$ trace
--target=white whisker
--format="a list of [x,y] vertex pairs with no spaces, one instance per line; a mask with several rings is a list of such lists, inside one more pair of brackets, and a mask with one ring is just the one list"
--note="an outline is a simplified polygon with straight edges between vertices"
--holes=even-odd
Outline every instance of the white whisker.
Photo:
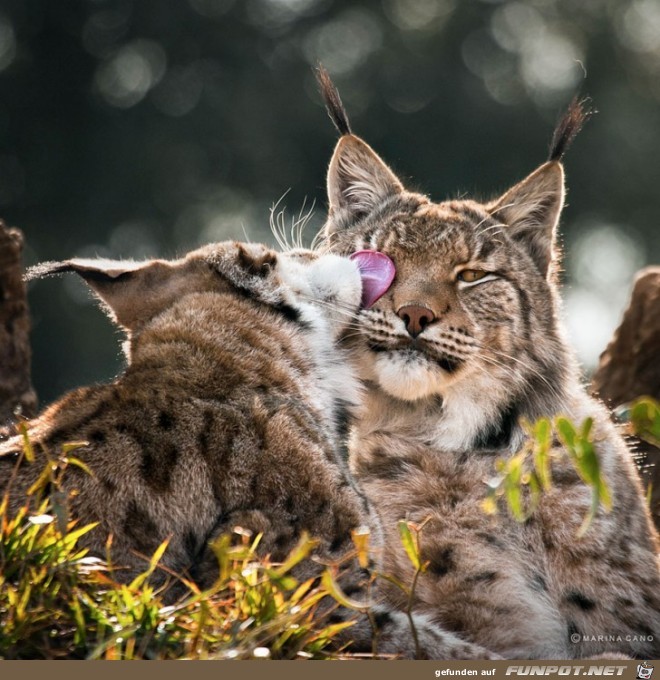
[[282,195],[271,207],[269,213],[269,220],[271,231],[277,243],[284,253],[293,249],[287,242],[286,233],[282,226],[281,218],[284,212],[283,209],[276,213],[277,209],[291,190],[289,187]]
[[240,225],[243,232],[245,238],[245,242],[249,244],[253,242],[251,240],[249,237],[246,229],[244,223],[241,222],[241,225]]

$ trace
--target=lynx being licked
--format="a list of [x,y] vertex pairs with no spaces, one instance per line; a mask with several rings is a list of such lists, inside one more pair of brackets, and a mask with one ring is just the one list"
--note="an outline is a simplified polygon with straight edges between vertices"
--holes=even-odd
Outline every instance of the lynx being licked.
[[[509,658],[568,658],[615,652],[645,657],[660,655],[660,583],[657,554],[658,542],[629,451],[602,406],[586,394],[559,320],[557,227],[564,200],[563,154],[586,117],[579,103],[574,103],[555,131],[549,160],[500,197],[485,203],[465,199],[435,203],[423,195],[410,192],[366,143],[352,134],[339,95],[323,69],[319,78],[329,112],[341,134],[328,170],[329,211],[321,249],[344,255],[366,250],[384,253],[395,263],[396,277],[387,292],[360,313],[354,348],[367,391],[363,416],[353,427],[349,444],[351,469],[382,517],[387,547],[384,569],[408,583],[412,567],[398,545],[397,522],[402,517],[424,525],[421,535],[422,558],[429,564],[416,589],[417,609],[464,638]],[[600,509],[589,530],[579,539],[576,534],[591,502],[591,494],[565,456],[556,455],[552,470],[553,484],[532,516],[521,524],[504,512],[487,516],[481,507],[498,458],[510,458],[528,437],[520,421],[565,415],[578,423],[591,416],[600,467],[614,499],[610,514]]]
[[[89,284],[127,335],[128,368],[114,383],[74,390],[27,424],[37,459],[33,464],[21,459],[21,437],[0,444],[1,487],[14,511],[25,502],[25,493],[45,469],[45,451],[55,456],[66,442],[85,440],[88,444],[75,452],[91,472],[68,466],[61,485],[71,496],[71,513],[84,525],[96,521],[100,525],[82,538],[84,547],[105,558],[107,535],[112,534],[111,553],[116,578],[126,582],[146,568],[149,557],[165,539],[170,540],[160,564],[172,573],[185,575],[207,588],[218,578],[218,563],[207,542],[237,526],[263,536],[258,548],[277,562],[287,556],[305,532],[320,539],[315,561],[307,559],[296,568],[301,581],[321,574],[323,561],[338,559],[352,550],[351,530],[367,525],[376,549],[381,535],[378,522],[348,472],[341,444],[345,426],[360,402],[360,389],[346,353],[336,342],[359,308],[362,289],[358,266],[346,258],[303,251],[278,254],[261,246],[225,243],[206,246],[177,261],[120,262],[101,260],[73,260],[34,267],[32,277],[75,271]],[[342,643],[352,642],[354,650],[371,651],[375,633],[379,651],[413,657],[418,650],[407,615],[376,604],[370,622],[365,615],[340,635]],[[435,658],[479,658],[488,652],[440,630],[420,615],[416,621],[420,653]],[[341,575],[339,583],[353,598],[365,600],[369,580],[354,559]],[[355,612],[339,607],[332,615],[340,620],[355,617]],[[156,585],[165,572],[155,571]]]

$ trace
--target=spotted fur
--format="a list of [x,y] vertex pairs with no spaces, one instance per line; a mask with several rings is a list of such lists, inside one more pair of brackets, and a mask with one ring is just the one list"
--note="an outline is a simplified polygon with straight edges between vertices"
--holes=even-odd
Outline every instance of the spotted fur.
[[[145,569],[148,558],[165,539],[170,541],[161,564],[172,573],[185,574],[207,588],[218,577],[217,561],[207,543],[237,526],[263,536],[259,549],[276,561],[284,560],[304,532],[321,539],[314,559],[299,564],[295,573],[301,580],[317,576],[323,563],[343,557],[352,549],[351,530],[369,526],[376,559],[382,539],[378,522],[348,471],[341,438],[360,401],[360,389],[346,354],[336,342],[358,308],[362,287],[356,264],[342,257],[297,251],[279,255],[261,246],[226,243],[207,246],[177,261],[125,262],[78,260],[42,265],[31,271],[32,277],[68,271],[78,272],[102,300],[113,318],[127,331],[127,371],[112,384],[75,389],[27,425],[38,457],[36,464],[23,463],[13,476],[21,445],[19,436],[0,445],[1,480],[15,510],[44,467],[44,450],[54,457],[65,442],[85,440],[88,444],[75,452],[93,474],[72,466],[65,471],[63,487],[72,494],[70,511],[84,524],[97,521],[100,525],[81,540],[94,554],[105,557],[107,534],[113,535],[110,552],[119,580],[126,581]],[[378,603],[378,593],[372,590],[374,628],[365,615],[339,637],[342,643],[352,642],[354,650],[371,652],[375,634],[379,652],[413,657],[417,650],[408,616]],[[420,614],[416,620],[421,655],[434,658],[479,658],[485,651],[439,629]],[[349,562],[339,584],[357,600],[366,598],[367,578],[357,563]],[[355,619],[355,612],[341,607],[331,613],[335,620]],[[153,579],[159,585],[166,573],[159,570]],[[178,594],[175,587],[165,594],[172,600]]]
[[[341,136],[328,172],[329,215],[323,232],[323,250],[343,254],[370,248],[390,256],[398,271],[392,286],[371,308],[361,311],[354,349],[367,390],[364,414],[351,431],[351,468],[383,518],[387,546],[385,568],[406,582],[411,576],[411,565],[399,546],[395,522],[404,517],[424,525],[421,540],[423,556],[430,563],[416,590],[417,609],[455,633],[509,658],[565,658],[614,653],[645,657],[660,656],[660,581],[657,555],[658,543],[630,454],[603,407],[584,393],[575,359],[564,337],[556,277],[559,255],[555,234],[564,200],[564,171],[559,161],[586,116],[575,101],[555,132],[550,160],[494,201],[454,200],[435,203],[425,196],[410,192],[366,143],[350,133]],[[505,511],[490,517],[481,509],[488,482],[495,474],[495,460],[512,456],[528,438],[520,422],[566,414],[578,423],[591,416],[600,463],[615,502],[611,514],[601,510],[584,538],[577,539],[578,528],[590,505],[590,492],[565,458],[558,455],[553,470],[554,485],[528,522],[516,523]],[[421,326],[409,333],[411,307],[421,310]],[[326,97],[330,110],[336,109],[337,91]],[[400,594],[392,590],[392,599],[402,605]]]

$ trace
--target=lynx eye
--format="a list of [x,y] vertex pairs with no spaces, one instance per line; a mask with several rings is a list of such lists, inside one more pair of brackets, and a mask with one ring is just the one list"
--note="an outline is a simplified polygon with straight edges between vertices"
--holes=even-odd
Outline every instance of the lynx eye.
[[483,270],[471,269],[467,269],[458,273],[457,278],[460,282],[461,281],[468,283],[472,283],[482,279],[487,276],[488,272]]

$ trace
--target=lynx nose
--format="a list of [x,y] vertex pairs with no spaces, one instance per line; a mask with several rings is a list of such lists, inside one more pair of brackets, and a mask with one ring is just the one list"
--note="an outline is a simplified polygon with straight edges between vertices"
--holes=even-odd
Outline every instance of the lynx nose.
[[433,311],[426,307],[419,305],[407,305],[402,307],[397,311],[397,315],[404,321],[407,331],[412,338],[416,338],[435,318]]

